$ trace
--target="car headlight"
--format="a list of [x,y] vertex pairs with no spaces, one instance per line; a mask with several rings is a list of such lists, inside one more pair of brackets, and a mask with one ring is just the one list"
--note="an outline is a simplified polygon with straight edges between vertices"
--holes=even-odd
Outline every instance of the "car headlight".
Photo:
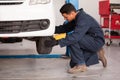
[[45,4],[50,3],[51,0],[30,0],[30,5],[41,4]]

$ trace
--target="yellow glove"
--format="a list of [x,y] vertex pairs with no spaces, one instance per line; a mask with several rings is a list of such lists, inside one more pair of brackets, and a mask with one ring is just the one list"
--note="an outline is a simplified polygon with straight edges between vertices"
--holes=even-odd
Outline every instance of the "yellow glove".
[[66,33],[63,33],[59,34],[55,34],[53,37],[56,39],[54,40],[59,40],[66,37]]

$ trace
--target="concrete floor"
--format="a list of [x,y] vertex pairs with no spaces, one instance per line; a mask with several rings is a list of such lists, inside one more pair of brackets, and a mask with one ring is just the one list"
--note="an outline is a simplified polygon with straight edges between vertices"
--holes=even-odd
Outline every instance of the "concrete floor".
[[[104,46],[106,54],[106,56],[108,60],[108,66],[107,68],[103,68],[101,62],[99,64],[92,66],[88,67],[88,71],[86,72],[79,73],[75,74],[69,74],[66,72],[69,67],[69,59],[28,59],[0,59],[0,80],[119,80],[120,78],[120,67],[119,69],[120,63],[119,64],[120,58],[120,49],[119,51],[120,47],[118,45],[118,43],[115,43],[109,47]],[[37,54],[34,41],[32,42],[25,40],[21,43],[11,44],[0,44],[0,55],[23,54]],[[65,48],[59,48],[59,46],[55,46],[51,54],[56,53],[60,53],[64,54],[65,52]]]

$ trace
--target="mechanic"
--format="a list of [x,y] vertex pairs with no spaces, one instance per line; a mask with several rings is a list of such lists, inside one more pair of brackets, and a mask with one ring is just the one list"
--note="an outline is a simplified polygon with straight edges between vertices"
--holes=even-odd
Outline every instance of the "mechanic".
[[[71,57],[70,66],[72,68],[68,69],[68,73],[72,73],[83,72],[87,70],[87,66],[93,65],[99,63],[99,58],[102,62],[103,64],[103,67],[105,67],[107,66],[107,62],[105,56],[104,57],[104,52],[103,48],[102,48],[105,43],[104,36],[102,29],[101,30],[100,26],[95,19],[86,13],[85,13],[83,9],[80,9],[77,11],[74,6],[70,3],[63,5],[60,10],[61,13],[65,20],[69,21],[67,22],[69,23],[61,25],[56,27],[55,33],[67,33],[73,31],[71,34],[66,35],[66,37],[59,40],[55,40],[54,37],[52,41],[47,41],[45,42],[46,46],[51,47],[52,47],[59,44],[62,47],[68,46],[70,49],[70,55]],[[98,54],[96,53],[99,52]]]

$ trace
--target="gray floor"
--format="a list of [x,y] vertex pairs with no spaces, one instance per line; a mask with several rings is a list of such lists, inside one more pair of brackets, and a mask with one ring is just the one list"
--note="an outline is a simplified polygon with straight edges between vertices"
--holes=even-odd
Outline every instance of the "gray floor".
[[[0,59],[0,80],[120,80],[120,67],[119,69],[120,63],[119,64],[120,58],[120,48],[118,42],[113,44],[109,47],[104,46],[106,54],[106,56],[108,60],[108,66],[107,68],[103,68],[101,62],[99,64],[92,66],[88,67],[88,71],[86,72],[79,73],[75,74],[69,74],[66,72],[69,67],[69,59],[28,59]],[[33,42],[28,41],[24,40],[22,43],[12,44],[0,44],[0,55],[23,54],[37,54],[36,50],[35,49],[35,43]],[[59,46],[55,46],[51,54],[56,53],[60,53],[64,54],[65,52],[65,48],[59,48]]]

